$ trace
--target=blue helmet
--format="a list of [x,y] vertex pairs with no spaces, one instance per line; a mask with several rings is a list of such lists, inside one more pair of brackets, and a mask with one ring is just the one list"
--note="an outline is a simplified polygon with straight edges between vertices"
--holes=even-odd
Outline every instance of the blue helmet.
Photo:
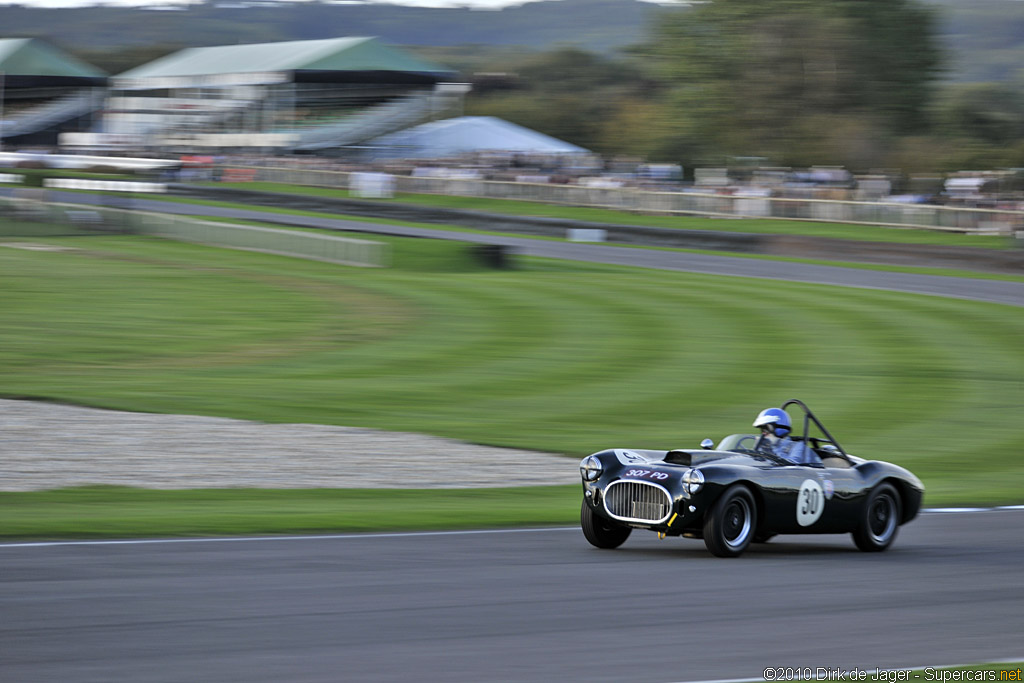
[[791,431],[791,422],[787,413],[783,410],[779,408],[769,408],[764,410],[758,415],[753,424],[756,427],[766,427],[770,426],[772,433],[777,437],[786,437]]

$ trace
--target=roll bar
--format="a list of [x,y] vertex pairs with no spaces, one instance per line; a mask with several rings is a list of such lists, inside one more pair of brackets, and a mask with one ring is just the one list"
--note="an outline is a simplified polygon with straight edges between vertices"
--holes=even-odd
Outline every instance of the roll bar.
[[804,412],[804,422],[803,435],[805,439],[809,439],[809,424],[812,420],[818,428],[838,450],[841,457],[852,464],[854,464],[850,457],[839,443],[823,425],[820,421],[807,406],[806,404],[797,399],[791,399],[782,404],[781,409],[783,410],[792,405],[798,405]]

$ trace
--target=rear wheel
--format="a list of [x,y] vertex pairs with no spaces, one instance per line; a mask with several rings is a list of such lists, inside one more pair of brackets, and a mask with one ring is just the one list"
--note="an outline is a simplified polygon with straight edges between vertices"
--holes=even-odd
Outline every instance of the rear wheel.
[[860,550],[867,552],[877,552],[886,550],[896,537],[900,516],[900,498],[894,487],[889,484],[880,484],[870,493],[861,513],[860,525],[852,534],[855,543]]
[[735,485],[724,492],[715,503],[705,519],[703,532],[706,548],[714,555],[720,557],[735,557],[741,555],[752,541],[757,524],[757,511],[753,496],[745,485]]
[[584,536],[593,546],[604,549],[614,549],[623,544],[633,530],[629,527],[623,526],[597,515],[584,500],[581,505],[581,526]]

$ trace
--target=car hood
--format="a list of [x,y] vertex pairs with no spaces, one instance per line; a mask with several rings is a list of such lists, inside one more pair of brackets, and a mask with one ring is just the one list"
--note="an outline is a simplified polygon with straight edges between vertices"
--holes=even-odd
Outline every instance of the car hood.
[[712,463],[717,464],[753,466],[762,466],[770,460],[765,457],[727,451],[697,450],[674,450],[666,453],[664,461],[671,464],[687,465],[693,467],[698,467]]
[[681,449],[666,451],[615,449],[615,455],[622,465],[655,465],[661,462],[672,465],[679,465],[697,467],[711,463],[720,464],[754,466],[763,466],[768,460],[767,458],[728,451],[721,451],[698,449],[691,450]]

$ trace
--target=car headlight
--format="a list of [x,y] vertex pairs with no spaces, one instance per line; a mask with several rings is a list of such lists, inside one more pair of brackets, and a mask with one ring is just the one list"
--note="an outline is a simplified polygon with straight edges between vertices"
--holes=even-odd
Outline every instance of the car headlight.
[[603,472],[603,466],[600,460],[592,454],[583,459],[580,464],[581,475],[585,481],[594,481],[598,479]]
[[683,482],[688,493],[692,495],[700,491],[703,486],[705,479],[701,471],[694,469],[689,469],[683,476]]

